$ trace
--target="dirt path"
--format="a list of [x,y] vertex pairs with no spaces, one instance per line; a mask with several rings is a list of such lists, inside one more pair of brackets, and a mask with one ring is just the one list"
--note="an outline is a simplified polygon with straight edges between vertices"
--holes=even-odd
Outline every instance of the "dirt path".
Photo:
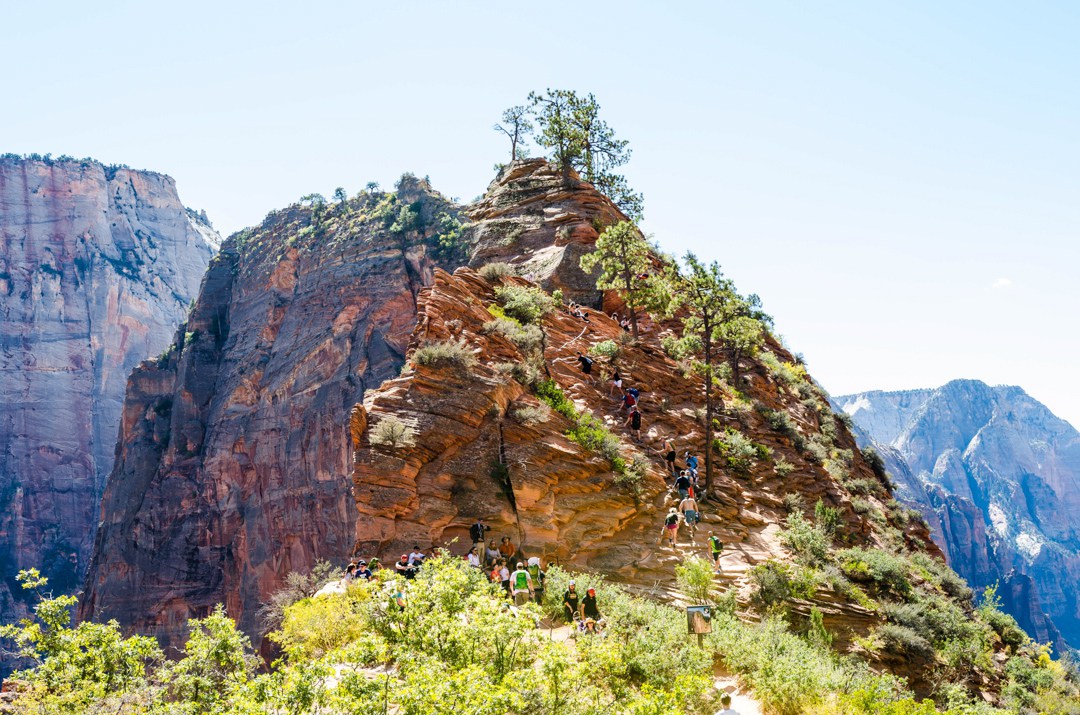
[[732,698],[731,709],[740,715],[763,715],[764,712],[759,702],[755,700],[750,692],[741,687],[736,677],[732,675],[721,666],[717,665],[714,669],[714,687],[721,693],[727,692]]

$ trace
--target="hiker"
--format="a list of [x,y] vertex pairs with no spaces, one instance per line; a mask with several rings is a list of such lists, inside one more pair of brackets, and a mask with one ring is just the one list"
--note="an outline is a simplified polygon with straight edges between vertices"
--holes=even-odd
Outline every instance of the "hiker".
[[722,710],[718,711],[715,715],[739,715],[739,713],[731,708],[732,700],[731,695],[727,693],[722,693],[720,700]]
[[630,428],[631,434],[636,442],[640,442],[641,417],[641,413],[636,403],[631,409],[630,413],[624,425]]
[[612,379],[612,387],[609,392],[609,396],[614,394],[617,389],[621,395],[622,393],[623,379],[618,369],[613,367],[611,381]]
[[508,562],[514,558],[517,550],[515,546],[507,536],[503,536],[499,547],[499,551],[503,559],[504,559]]
[[510,575],[510,579],[514,604],[519,607],[523,605],[532,598],[534,591],[534,586],[528,571],[526,571],[522,562],[517,562],[515,571]]
[[673,476],[677,474],[676,463],[677,454],[671,438],[665,438],[661,448],[655,451],[663,455],[666,463],[668,472]]
[[342,583],[346,585],[354,580],[356,576],[356,569],[357,567],[355,563],[351,563],[347,565],[343,578],[341,579]]
[[629,391],[627,391],[622,395],[620,408],[628,411],[632,408],[637,405],[637,398]]
[[398,562],[395,563],[395,571],[399,574],[410,580],[414,578],[415,574],[415,570],[408,561],[408,554],[402,554]]
[[469,565],[476,568],[482,568],[481,562],[479,556],[477,552],[477,548],[475,546],[471,548],[466,557],[466,559]]
[[489,542],[485,550],[485,565],[494,565],[500,554],[497,543],[493,537]]
[[690,494],[692,486],[691,480],[685,471],[679,474],[674,483],[674,487],[679,493],[680,500],[686,499]]
[[588,588],[586,596],[582,599],[580,609],[582,619],[586,620],[590,618],[597,620],[601,618],[596,599],[596,592],[594,588]]
[[723,548],[721,540],[715,535],[713,531],[709,531],[708,537],[713,563],[717,574],[721,573],[720,560]]
[[696,525],[700,519],[700,515],[696,500],[691,496],[686,496],[680,503],[678,509],[689,529],[692,537],[693,537]]
[[422,565],[425,558],[425,555],[420,551],[420,547],[418,545],[414,545],[412,552],[408,556],[408,563],[409,565],[417,568]]
[[632,328],[632,323],[631,318],[627,317],[620,320],[620,326],[625,332],[630,332]]
[[676,545],[676,538],[679,526],[680,518],[679,513],[675,507],[671,507],[665,517],[663,530],[661,536],[661,541],[666,537],[669,544],[673,549]]
[[507,564],[508,562],[504,559],[500,559],[499,564],[499,572],[500,584],[508,597],[510,594],[510,582],[511,574]]
[[366,561],[360,560],[357,565],[354,578],[369,581],[373,578],[373,572],[369,569]]
[[483,517],[478,517],[476,522],[470,528],[470,536],[473,542],[473,546],[477,548],[478,555],[483,556],[485,535],[489,528],[485,523]]
[[594,361],[580,352],[577,352],[577,359],[581,366],[581,370],[587,382],[592,383],[592,376],[591,372]]
[[698,474],[698,458],[689,451],[685,451],[684,456],[687,469],[690,473],[691,479],[696,481]]
[[528,559],[527,570],[532,580],[533,586],[534,599],[537,604],[542,604],[544,589],[544,582],[546,578],[546,574],[542,571],[539,557],[532,557]]
[[566,591],[564,592],[563,599],[564,615],[568,623],[571,622],[579,612],[579,597],[576,591],[576,582],[571,580]]

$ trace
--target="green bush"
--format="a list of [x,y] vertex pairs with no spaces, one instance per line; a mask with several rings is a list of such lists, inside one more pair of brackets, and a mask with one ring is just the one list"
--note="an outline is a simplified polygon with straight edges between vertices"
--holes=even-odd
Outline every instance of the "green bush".
[[828,537],[831,539],[842,523],[839,509],[826,506],[822,500],[819,498],[815,505],[814,513],[817,527]]
[[513,285],[502,285],[495,288],[495,294],[506,315],[515,319],[524,324],[533,324],[553,309],[553,300],[548,294],[536,288]]
[[932,644],[912,629],[908,627],[892,623],[887,623],[877,628],[874,633],[887,650],[894,653],[928,658],[934,656],[934,649]]
[[539,351],[543,345],[544,335],[542,330],[536,325],[524,325],[515,320],[507,318],[496,318],[483,324],[483,331],[488,334],[495,334],[504,337],[526,354],[533,353]]
[[794,471],[795,467],[794,465],[781,456],[774,462],[774,471],[779,477],[784,478],[790,475]]
[[513,408],[510,412],[511,417],[516,421],[524,425],[533,425],[543,423],[550,419],[551,410],[548,405],[542,403],[537,405],[523,405]]
[[373,444],[391,448],[415,445],[415,431],[393,415],[384,416],[372,429],[368,440]]
[[713,440],[713,448],[725,461],[728,467],[738,472],[745,473],[749,472],[755,461],[766,458],[768,454],[766,448],[753,442],[735,428],[729,427]]
[[604,357],[609,359],[613,359],[617,358],[620,352],[620,347],[614,340],[606,340],[589,347],[588,354],[597,357]]
[[780,542],[792,552],[800,563],[812,566],[819,565],[825,562],[828,558],[830,545],[830,537],[820,528],[810,523],[800,510],[790,512],[786,520],[786,528],[780,532]]
[[691,556],[675,567],[676,576],[680,589],[692,603],[703,604],[710,603],[713,597],[714,585],[714,570],[711,562],[702,558]]
[[503,262],[493,262],[480,267],[478,270],[479,275],[487,281],[491,283],[499,282],[503,279],[516,274],[513,268],[510,264]]
[[881,589],[905,596],[912,590],[908,575],[908,565],[903,557],[878,549],[851,548],[841,551],[838,555],[840,565],[845,575],[857,581],[870,581]]
[[412,358],[413,364],[441,368],[453,368],[463,371],[470,369],[477,363],[476,355],[466,345],[463,340],[460,341],[444,341],[428,343],[416,349]]
[[769,560],[753,567],[749,572],[752,589],[751,599],[760,609],[767,610],[780,605],[790,598],[811,598],[815,595],[818,582],[815,571],[773,560]]

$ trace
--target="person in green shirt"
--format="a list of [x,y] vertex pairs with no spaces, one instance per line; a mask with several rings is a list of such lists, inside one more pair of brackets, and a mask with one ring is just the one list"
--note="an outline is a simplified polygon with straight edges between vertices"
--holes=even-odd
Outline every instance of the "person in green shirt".
[[720,559],[723,548],[721,540],[715,535],[713,531],[709,531],[708,539],[716,572],[720,574]]
[[534,592],[534,586],[529,572],[525,569],[523,563],[519,562],[516,565],[516,570],[512,573],[510,578],[512,594],[516,606],[521,606],[528,602],[532,597]]

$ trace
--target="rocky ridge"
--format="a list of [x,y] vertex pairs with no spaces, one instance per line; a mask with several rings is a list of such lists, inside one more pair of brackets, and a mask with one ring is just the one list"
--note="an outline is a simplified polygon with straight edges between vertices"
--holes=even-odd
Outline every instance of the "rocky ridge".
[[457,227],[457,209],[424,182],[406,174],[396,192],[375,192],[330,205],[294,206],[270,214],[261,226],[231,236],[210,266],[189,320],[176,334],[169,353],[140,365],[129,378],[116,462],[102,501],[101,521],[80,614],[82,618],[117,619],[126,629],[156,634],[165,646],[185,636],[188,618],[203,616],[218,602],[258,641],[258,608],[291,571],[308,571],[318,560],[342,561],[351,552],[357,512],[350,491],[349,409],[364,393],[399,371],[416,316],[416,293],[431,280],[434,267],[457,261],[440,230]]
[[57,591],[75,591],[87,569],[97,520],[97,508],[107,473],[111,470],[126,378],[136,363],[164,350],[185,315],[220,239],[204,218],[183,207],[172,178],[158,173],[106,166],[91,160],[24,158],[9,156],[0,157],[0,492],[3,496],[0,520],[0,559],[5,563],[0,588],[0,617],[8,623],[25,614],[24,592],[14,581],[18,570],[37,566]]
[[937,389],[896,392],[871,392],[835,398],[836,402],[880,449],[902,486],[899,494],[926,516],[952,567],[978,589],[998,582],[1004,605],[1033,636],[1045,641],[1080,643],[1080,543],[1076,524],[1069,517],[1080,509],[1080,433],[1017,387],[992,387],[975,380],[957,380]]

